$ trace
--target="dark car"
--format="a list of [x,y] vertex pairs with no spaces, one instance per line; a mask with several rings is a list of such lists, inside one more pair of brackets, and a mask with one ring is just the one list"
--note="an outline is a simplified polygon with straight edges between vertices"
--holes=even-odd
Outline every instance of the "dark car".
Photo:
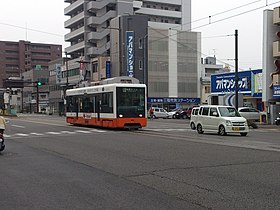
[[182,110],[180,114],[182,119],[190,119],[192,110],[192,108],[188,108],[183,110]]
[[185,109],[178,109],[174,111],[174,114],[172,111],[172,118],[181,119],[190,119],[191,115],[192,108],[189,108]]

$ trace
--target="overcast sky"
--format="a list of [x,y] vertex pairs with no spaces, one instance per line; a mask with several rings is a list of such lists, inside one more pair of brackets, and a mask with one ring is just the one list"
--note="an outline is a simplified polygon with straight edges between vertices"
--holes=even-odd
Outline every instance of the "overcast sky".
[[[239,68],[245,70],[250,68],[255,69],[262,68],[262,40],[263,18],[263,10],[268,9],[272,9],[280,6],[280,1],[273,0],[192,0],[192,27],[194,31],[202,32],[202,57],[211,56],[215,55],[221,64],[228,63],[234,65],[234,57],[235,53],[234,48],[234,37],[233,35],[237,28],[239,35]],[[62,44],[64,47],[69,45],[64,42],[64,34],[68,32],[64,28],[64,21],[68,18],[64,16],[64,9],[68,4],[64,3],[64,0],[20,0],[6,1],[2,0],[1,4],[0,23],[0,40],[7,41],[12,41],[27,40],[32,42],[43,43]],[[195,21],[203,18],[203,20]],[[234,9],[230,11],[227,10]]]

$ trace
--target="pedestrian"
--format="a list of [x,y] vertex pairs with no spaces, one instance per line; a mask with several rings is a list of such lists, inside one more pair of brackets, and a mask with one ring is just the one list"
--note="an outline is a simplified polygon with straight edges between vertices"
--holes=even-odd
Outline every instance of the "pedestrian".
[[6,128],[6,121],[4,117],[0,116],[0,134],[3,134]]
[[149,110],[150,119],[152,120],[154,117],[154,110],[152,106],[151,106]]

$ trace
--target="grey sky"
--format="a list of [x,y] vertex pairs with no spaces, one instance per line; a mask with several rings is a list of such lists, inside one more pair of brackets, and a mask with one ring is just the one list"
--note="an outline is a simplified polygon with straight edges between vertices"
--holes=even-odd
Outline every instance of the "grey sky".
[[[215,0],[192,0],[192,26],[195,31],[202,32],[202,55],[203,57],[216,55],[218,61],[234,65],[234,60],[227,60],[234,58],[234,36],[226,36],[234,34],[236,28],[239,33],[239,68],[244,70],[250,68],[254,69],[262,67],[262,28],[263,23],[262,18],[264,9],[272,9],[280,5],[280,1],[272,0]],[[32,42],[60,44],[64,47],[69,45],[64,42],[64,34],[68,32],[64,28],[64,22],[67,18],[64,15],[64,8],[67,4],[62,0],[24,0],[1,1],[0,25],[0,40],[11,41],[28,40]],[[238,9],[215,16],[215,14],[238,7]],[[40,31],[48,32],[51,34],[37,32],[30,30],[25,30],[26,26],[29,29],[34,29]],[[200,21],[194,22],[199,19],[203,18],[211,16],[211,20],[207,18]],[[241,13],[246,13],[239,16],[231,18],[230,17]],[[246,12],[257,8],[260,9],[247,13]],[[249,6],[239,7],[251,3]],[[273,4],[267,7],[261,8],[266,5]],[[14,27],[12,26],[18,26],[23,28]]]

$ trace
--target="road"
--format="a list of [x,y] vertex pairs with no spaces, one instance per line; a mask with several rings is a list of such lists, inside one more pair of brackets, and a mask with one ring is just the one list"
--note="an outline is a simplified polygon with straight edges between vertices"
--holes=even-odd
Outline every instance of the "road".
[[186,120],[152,120],[148,122],[148,127],[138,131],[119,131],[66,125],[63,117],[26,115],[16,118],[9,119],[6,135],[6,150],[0,155],[1,181],[0,189],[1,193],[0,199],[1,209],[246,209],[279,209],[280,185],[278,179],[280,172],[280,137],[280,129],[276,127],[255,129],[251,131],[247,137],[236,135],[222,137],[215,134],[206,134],[200,135],[194,131],[190,130]]

